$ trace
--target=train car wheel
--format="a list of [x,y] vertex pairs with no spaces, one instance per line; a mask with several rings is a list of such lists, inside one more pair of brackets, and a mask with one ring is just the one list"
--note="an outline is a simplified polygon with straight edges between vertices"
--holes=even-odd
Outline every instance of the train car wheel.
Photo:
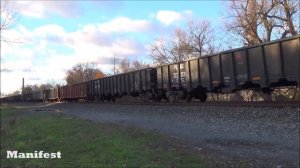
[[202,95],[201,93],[199,98],[201,102],[205,102],[206,101],[208,96],[207,95],[206,93],[202,93]]
[[191,94],[187,94],[186,102],[191,102],[192,98]]

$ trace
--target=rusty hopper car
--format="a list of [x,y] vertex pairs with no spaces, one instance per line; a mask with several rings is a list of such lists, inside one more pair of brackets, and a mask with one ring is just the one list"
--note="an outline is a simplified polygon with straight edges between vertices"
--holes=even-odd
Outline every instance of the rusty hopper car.
[[84,82],[70,85],[66,85],[59,88],[60,92],[60,100],[63,101],[74,101],[83,100],[87,100],[88,96],[88,88],[89,80],[88,82]]
[[[299,85],[300,49],[300,36],[288,38],[274,41],[257,45],[240,48],[226,51],[211,55],[205,56],[200,58],[188,60],[183,62],[160,66],[157,69],[159,96],[160,95],[170,101],[178,100],[180,98],[189,100],[192,98],[200,99],[203,103],[207,97],[207,92],[214,92],[223,93],[234,92],[240,90],[252,88],[258,88],[265,92],[269,92],[273,87],[282,86]],[[185,64],[184,69],[182,64]]]

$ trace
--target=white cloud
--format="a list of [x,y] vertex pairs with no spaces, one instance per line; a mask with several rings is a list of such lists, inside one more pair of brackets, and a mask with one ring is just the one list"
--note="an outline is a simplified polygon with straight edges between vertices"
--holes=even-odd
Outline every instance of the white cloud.
[[15,29],[8,29],[4,31],[1,32],[1,38],[5,39],[6,41],[22,44],[27,43],[29,42],[31,37],[28,31],[21,26],[19,26]]
[[[25,28],[20,26],[13,30],[9,30],[9,34],[15,33],[19,35],[23,34],[22,38],[29,39],[24,43],[8,44],[0,42],[4,49],[1,52],[1,57],[4,56],[5,63],[3,63],[1,68],[8,70],[2,72],[1,81],[2,91],[5,93],[11,92],[21,87],[19,83],[24,76],[27,84],[43,83],[50,79],[60,81],[64,80],[66,71],[76,64],[78,63],[93,62],[98,63],[98,65],[103,71],[107,73],[111,72],[114,55],[119,58],[124,58],[125,56],[140,55],[144,48],[134,39],[124,35],[120,36],[114,36],[113,33],[108,33],[104,32],[100,29],[98,24],[92,24],[86,25],[73,32],[67,32],[62,26],[55,24],[50,24],[38,27],[30,31]],[[138,29],[144,27],[138,21],[137,24],[131,28],[127,27],[125,31],[137,31]],[[134,21],[130,19],[124,19],[130,22]],[[65,52],[65,48],[68,48],[69,52]]]
[[118,39],[113,43],[112,48],[115,53],[116,54],[126,56],[130,55],[134,55],[138,54],[138,49],[139,51],[138,45],[133,41],[126,39]]
[[1,64],[2,67],[1,68],[10,70],[11,71],[30,71],[28,70],[32,68],[32,61],[30,59],[22,58],[21,59],[10,61],[9,61],[2,63]]
[[[10,93],[21,88],[22,81],[21,83],[21,81],[23,77],[27,78],[28,79],[32,74],[29,72],[33,66],[32,62],[31,60],[22,58],[23,59],[20,59],[12,61],[5,61],[1,62],[1,70],[7,70],[3,72],[1,72],[1,92],[4,93]],[[27,71],[26,72],[26,73],[23,72]]]
[[156,15],[156,19],[157,19],[162,23],[166,25],[169,25],[174,22],[177,21],[181,20],[183,18],[181,14],[177,12],[171,11],[158,11]]
[[161,10],[156,13],[156,19],[158,20],[165,25],[169,25],[175,22],[180,21],[184,19],[186,19],[192,15],[194,13],[190,10],[186,10],[182,12],[179,12],[167,10]]
[[32,17],[37,18],[43,18],[50,14],[57,14],[61,16],[68,17],[78,16],[80,13],[80,7],[78,2],[64,1],[60,1],[59,3],[56,1],[13,1],[12,4],[15,10],[19,12],[24,16]]
[[[20,13],[21,11],[22,15],[38,18],[43,18],[45,14],[45,7],[44,5],[40,3],[36,3],[28,4],[28,2],[24,1],[25,2],[19,1],[21,2],[16,2],[18,3],[17,8],[20,8]],[[30,1],[29,3],[31,3]]]
[[65,31],[64,28],[59,25],[55,24],[51,24],[47,25],[41,26],[33,30],[33,34],[40,37],[44,37],[51,35],[59,36],[63,37],[65,35]]
[[149,30],[151,25],[149,21],[145,20],[135,20],[125,17],[118,17],[114,19],[113,20],[99,25],[98,27],[100,31],[105,33],[114,32],[143,32]]
[[183,13],[185,16],[185,17],[189,17],[193,15],[193,11],[191,10],[184,10]]

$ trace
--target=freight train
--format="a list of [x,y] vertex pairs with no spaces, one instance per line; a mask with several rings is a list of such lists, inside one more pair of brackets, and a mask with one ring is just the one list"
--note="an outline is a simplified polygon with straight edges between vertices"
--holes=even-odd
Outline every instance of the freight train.
[[34,93],[21,96],[7,97],[1,98],[2,101],[36,100],[45,101],[76,101],[80,100],[91,101],[114,101],[125,96],[137,97],[142,101],[160,101],[164,99],[170,102],[175,102],[181,100],[189,101],[195,99],[205,102],[207,98],[207,93],[230,93],[246,89],[259,89],[267,94],[274,88],[281,86],[295,86],[299,87],[300,57],[300,35],[292,37],[273,41],[256,45],[229,50],[193,59],[159,66],[155,68],[147,68],[125,73],[119,74],[75,84],[44,90],[39,93]]

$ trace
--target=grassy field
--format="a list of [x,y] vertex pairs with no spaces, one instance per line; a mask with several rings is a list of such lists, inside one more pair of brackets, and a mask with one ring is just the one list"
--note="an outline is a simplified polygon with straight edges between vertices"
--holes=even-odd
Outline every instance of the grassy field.
[[[209,166],[204,164],[201,156],[184,148],[174,144],[166,137],[144,130],[132,128],[126,128],[121,126],[110,124],[103,124],[76,118],[53,112],[27,112],[23,109],[2,108],[1,109],[1,167],[72,167],[167,167],[205,167]],[[32,152],[42,150],[46,152],[56,152],[60,151],[62,154],[62,159],[6,159],[6,150],[17,150],[20,152]]]

